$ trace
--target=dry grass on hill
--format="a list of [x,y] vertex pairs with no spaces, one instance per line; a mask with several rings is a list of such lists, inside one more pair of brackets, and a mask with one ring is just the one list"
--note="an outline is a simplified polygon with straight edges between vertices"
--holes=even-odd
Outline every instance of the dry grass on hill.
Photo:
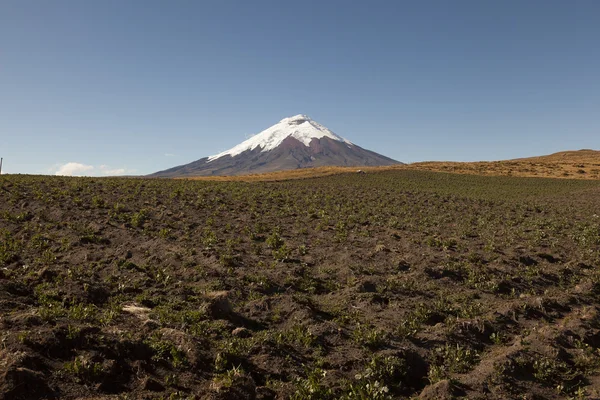
[[580,150],[578,151],[566,151],[544,156],[501,161],[461,162],[424,162],[412,164],[408,167],[421,170],[486,175],[563,178],[574,179],[600,179],[600,151],[590,150]]

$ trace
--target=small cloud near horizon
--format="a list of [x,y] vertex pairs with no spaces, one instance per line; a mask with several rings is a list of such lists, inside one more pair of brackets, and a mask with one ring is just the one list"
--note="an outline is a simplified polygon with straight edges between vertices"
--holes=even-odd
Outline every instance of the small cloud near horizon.
[[172,153],[165,153],[165,156],[168,157],[173,157],[176,155]]
[[76,162],[67,162],[69,163],[56,165],[53,169],[56,169],[55,175],[66,176],[99,176],[97,175],[113,176],[124,175],[128,173],[134,173],[136,170],[129,170],[125,168],[114,168],[107,165],[101,165],[97,167]]
[[126,173],[127,172],[125,168],[121,168],[111,169],[109,166],[105,165],[101,165],[99,168],[101,172],[105,175],[122,175]]
[[54,175],[71,176],[83,175],[86,172],[91,171],[95,168],[93,166],[75,162],[69,162],[65,164],[60,166]]

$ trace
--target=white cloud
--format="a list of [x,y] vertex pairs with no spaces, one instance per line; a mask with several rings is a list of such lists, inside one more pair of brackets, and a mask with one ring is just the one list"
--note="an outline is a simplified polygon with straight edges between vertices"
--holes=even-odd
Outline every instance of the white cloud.
[[168,157],[173,157],[176,155],[172,153],[165,153],[165,156]]
[[128,171],[124,168],[110,168],[109,166],[105,165],[101,165],[99,168],[103,175],[123,175]]
[[82,175],[87,172],[94,170],[94,167],[90,165],[87,165],[75,162],[70,162],[63,165],[59,166],[57,171],[56,171],[55,175],[72,176]]
[[65,164],[58,164],[52,167],[49,172],[53,172],[57,175],[70,176],[80,176],[84,175],[89,176],[113,176],[129,174],[133,174],[137,170],[129,170],[131,169],[113,167],[106,165],[95,166],[74,162],[69,162]]

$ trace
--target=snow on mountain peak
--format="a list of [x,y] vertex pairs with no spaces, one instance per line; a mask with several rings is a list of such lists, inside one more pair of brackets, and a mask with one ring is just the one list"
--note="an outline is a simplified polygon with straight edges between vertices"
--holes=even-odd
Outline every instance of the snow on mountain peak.
[[224,156],[229,155],[233,157],[246,151],[260,147],[262,152],[270,151],[278,147],[287,137],[291,136],[308,147],[313,138],[319,139],[325,137],[352,145],[351,142],[336,134],[324,126],[314,121],[306,115],[299,114],[285,119],[283,119],[278,123],[246,140],[238,145],[224,152],[208,157],[208,162],[215,160]]

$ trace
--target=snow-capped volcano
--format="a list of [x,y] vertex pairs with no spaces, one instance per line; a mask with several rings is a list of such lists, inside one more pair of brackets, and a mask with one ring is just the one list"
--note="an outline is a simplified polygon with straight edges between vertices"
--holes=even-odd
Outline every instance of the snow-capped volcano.
[[295,116],[283,119],[278,123],[246,140],[238,145],[224,152],[208,157],[209,162],[227,155],[234,157],[248,150],[253,150],[258,147],[263,152],[271,151],[276,148],[288,137],[293,137],[308,147],[313,139],[319,139],[325,137],[352,145],[351,142],[339,136],[324,126],[314,121],[305,115],[300,114]]
[[299,114],[282,120],[269,128],[257,134],[228,150],[215,155],[203,158],[188,164],[161,171],[151,175],[157,177],[201,176],[212,175],[237,175],[269,172],[301,168],[325,166],[376,166],[398,164],[396,161],[360,147],[356,145],[305,115]]

